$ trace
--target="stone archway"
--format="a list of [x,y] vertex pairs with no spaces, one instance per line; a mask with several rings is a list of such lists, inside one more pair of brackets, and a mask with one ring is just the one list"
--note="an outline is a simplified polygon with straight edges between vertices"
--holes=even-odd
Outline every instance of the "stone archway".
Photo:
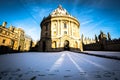
[[69,50],[69,42],[70,41],[66,40],[64,42],[64,50]]

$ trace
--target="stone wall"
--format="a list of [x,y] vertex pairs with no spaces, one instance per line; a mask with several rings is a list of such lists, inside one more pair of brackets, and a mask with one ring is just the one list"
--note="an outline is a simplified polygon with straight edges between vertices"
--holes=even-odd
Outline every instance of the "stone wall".
[[90,44],[84,45],[84,50],[98,50],[111,51],[120,51],[120,39],[117,39],[113,40],[106,41],[103,43],[99,43],[101,42]]

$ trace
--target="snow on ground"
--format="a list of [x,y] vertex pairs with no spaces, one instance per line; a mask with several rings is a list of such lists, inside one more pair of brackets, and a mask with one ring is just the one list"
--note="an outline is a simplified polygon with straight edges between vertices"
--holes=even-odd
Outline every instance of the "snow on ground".
[[64,52],[51,52],[47,53],[33,52],[26,53],[12,54],[0,55],[0,80],[120,80],[120,61],[118,60],[114,60],[102,58],[97,57],[83,54],[80,54],[72,52],[66,51],[62,51]]
[[104,51],[83,51],[85,52],[93,54],[103,55],[107,56],[111,56],[112,58],[112,56],[119,57],[120,59],[120,52],[116,52]]

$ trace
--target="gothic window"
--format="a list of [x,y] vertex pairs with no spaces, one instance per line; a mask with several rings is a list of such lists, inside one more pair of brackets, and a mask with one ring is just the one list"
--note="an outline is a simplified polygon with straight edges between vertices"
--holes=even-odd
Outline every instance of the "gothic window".
[[68,24],[64,23],[64,27],[66,30],[67,26],[67,25]]

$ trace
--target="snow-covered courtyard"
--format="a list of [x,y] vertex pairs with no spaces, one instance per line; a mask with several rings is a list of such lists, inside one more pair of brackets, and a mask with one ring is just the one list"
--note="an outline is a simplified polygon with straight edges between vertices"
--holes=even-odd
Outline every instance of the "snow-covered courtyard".
[[30,52],[15,54],[10,54],[0,55],[0,80],[120,80],[120,61],[112,59],[104,58],[93,56],[77,53],[66,51],[62,51],[64,52],[44,52],[46,53],[38,52]]

